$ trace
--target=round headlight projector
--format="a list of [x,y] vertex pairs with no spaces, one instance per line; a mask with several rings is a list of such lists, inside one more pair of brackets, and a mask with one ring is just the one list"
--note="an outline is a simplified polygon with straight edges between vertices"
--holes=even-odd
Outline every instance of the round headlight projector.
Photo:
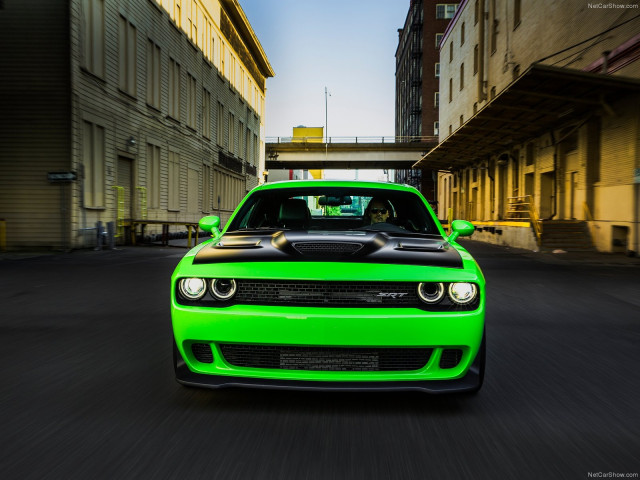
[[420,298],[423,302],[433,304],[439,302],[443,297],[445,293],[445,289],[443,283],[420,283],[418,286],[418,294]]
[[190,300],[197,300],[203,297],[206,292],[206,284],[204,279],[198,278],[183,278],[179,283],[179,290],[183,297]]
[[234,296],[237,289],[237,285],[235,279],[213,279],[211,282],[211,292],[215,299],[220,300],[227,300]]
[[477,292],[477,288],[475,284],[471,283],[463,282],[465,283],[451,283],[449,286],[449,295],[452,300],[456,303],[461,305],[470,303],[476,298]]

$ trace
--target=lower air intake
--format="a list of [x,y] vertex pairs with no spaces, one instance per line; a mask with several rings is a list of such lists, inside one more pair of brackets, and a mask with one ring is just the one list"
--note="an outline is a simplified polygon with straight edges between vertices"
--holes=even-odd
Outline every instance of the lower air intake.
[[338,347],[304,347],[228,344],[221,344],[221,348],[224,358],[229,364],[240,367],[314,371],[408,371],[419,370],[427,364],[432,352],[431,348],[360,348]]
[[213,354],[211,348],[209,344],[201,343],[193,343],[191,347],[192,352],[197,361],[204,363],[213,363]]
[[441,369],[446,369],[455,368],[460,362],[462,358],[462,350],[458,349],[445,349],[442,353],[439,365]]

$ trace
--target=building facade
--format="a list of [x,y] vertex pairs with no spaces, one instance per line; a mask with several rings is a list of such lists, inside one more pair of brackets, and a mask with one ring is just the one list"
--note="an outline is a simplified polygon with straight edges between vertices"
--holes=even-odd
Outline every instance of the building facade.
[[[459,2],[441,3],[435,0],[411,0],[404,27],[398,30],[399,38],[396,53],[396,86],[395,135],[401,141],[424,138],[437,138],[439,134],[440,66],[440,43],[448,24],[455,15]],[[402,169],[395,172],[396,181],[414,186],[420,190],[435,203],[436,198],[435,177],[432,171],[421,169]]]
[[[6,248],[76,248],[95,244],[97,222],[114,222],[120,243],[126,241],[133,219],[172,223],[197,222],[202,215],[215,214],[226,220],[244,194],[262,179],[263,164],[265,80],[274,73],[261,46],[237,0],[74,0],[62,1],[26,0],[4,2],[0,15],[0,36],[5,47],[0,53],[0,62],[8,71],[1,79],[4,112],[0,148],[0,215],[6,223]],[[151,234],[160,225],[146,229]]]
[[464,0],[443,37],[441,55],[439,145],[419,162],[421,167],[438,169],[440,217],[466,218],[476,223],[478,239],[532,249],[540,248],[569,249],[594,248],[608,252],[638,253],[638,234],[640,163],[640,10],[632,6],[527,0]]

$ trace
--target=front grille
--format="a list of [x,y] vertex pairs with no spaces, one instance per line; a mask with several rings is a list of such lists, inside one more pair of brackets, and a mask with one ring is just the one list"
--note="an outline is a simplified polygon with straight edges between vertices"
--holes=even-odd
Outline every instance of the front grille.
[[183,305],[214,307],[218,308],[233,305],[261,305],[347,307],[359,307],[416,308],[434,312],[469,311],[477,309],[479,305],[479,295],[473,302],[463,305],[454,304],[447,295],[437,304],[427,304],[420,300],[417,289],[419,283],[411,282],[368,282],[268,280],[236,279],[237,293],[227,301],[214,300],[209,292],[200,300],[189,300],[182,297],[176,287],[176,300]]
[[336,255],[348,255],[353,254],[360,250],[363,246],[363,243],[347,242],[296,242],[292,244],[298,252],[304,255],[315,255],[319,254]]
[[231,344],[221,344],[220,348],[227,363],[239,367],[317,371],[406,371],[419,370],[427,364],[432,352],[432,348],[364,348],[342,347],[310,347]]
[[386,283],[368,282],[310,282],[238,280],[238,292],[233,300],[237,303],[244,304],[291,304],[314,305],[361,305],[384,306],[408,306],[421,304],[415,284],[403,282]]
[[462,350],[458,349],[444,349],[442,353],[440,361],[439,366],[443,369],[455,368],[460,362],[462,358]]
[[201,343],[193,343],[191,347],[192,352],[197,361],[204,363],[213,363],[213,356],[211,348],[209,344]]

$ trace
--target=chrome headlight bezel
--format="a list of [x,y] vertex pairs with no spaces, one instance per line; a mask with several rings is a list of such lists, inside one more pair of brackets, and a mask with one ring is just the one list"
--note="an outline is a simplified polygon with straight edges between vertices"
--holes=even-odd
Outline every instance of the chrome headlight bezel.
[[[188,300],[195,301],[199,300],[206,294],[207,290],[207,283],[205,279],[197,277],[187,277],[181,279],[178,284],[178,288],[180,293],[184,298]],[[198,288],[198,281],[200,285]]]
[[[219,301],[226,301],[232,298],[236,294],[237,290],[237,282],[233,279],[219,279],[211,279],[210,284],[210,291],[213,298]],[[222,285],[221,282],[229,282],[228,285]]]
[[[422,302],[429,304],[435,304],[439,302],[444,298],[445,292],[445,288],[443,282],[422,282],[418,284],[417,291],[419,297]],[[425,287],[435,287],[435,292],[432,294],[423,291]]]

